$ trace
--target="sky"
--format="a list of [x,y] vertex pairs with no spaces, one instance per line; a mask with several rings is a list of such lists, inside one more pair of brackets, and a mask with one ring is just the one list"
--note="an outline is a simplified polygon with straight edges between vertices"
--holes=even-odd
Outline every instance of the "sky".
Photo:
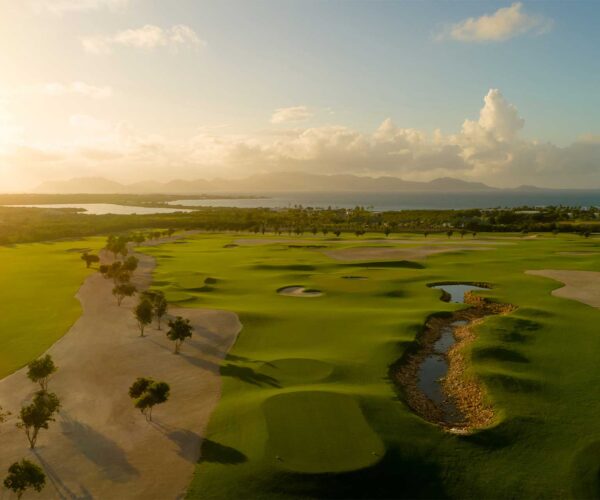
[[505,187],[527,184],[549,187],[600,188],[600,29],[600,1],[487,2],[483,1],[263,0],[0,0],[0,191],[26,191],[44,181],[94,176],[125,182],[207,178],[239,178],[258,173],[288,171],[328,174],[387,175],[422,181],[447,176]]

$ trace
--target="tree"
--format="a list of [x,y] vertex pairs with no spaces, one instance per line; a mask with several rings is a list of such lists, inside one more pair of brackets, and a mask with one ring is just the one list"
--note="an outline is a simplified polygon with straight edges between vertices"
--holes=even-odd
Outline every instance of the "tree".
[[4,485],[7,489],[12,490],[16,495],[19,500],[28,488],[32,488],[39,493],[45,485],[46,477],[42,469],[37,465],[23,458],[20,462],[15,462],[9,467],[7,476],[4,480]]
[[21,408],[19,416],[19,421],[16,426],[24,430],[28,439],[31,449],[33,449],[37,440],[38,434],[41,429],[47,429],[50,422],[54,421],[54,414],[60,409],[60,402],[58,398],[54,393],[50,393],[43,391],[38,391],[35,395],[32,403]]
[[390,227],[386,225],[383,232],[386,237],[387,238],[391,232],[391,228]]
[[134,312],[140,331],[140,336],[144,337],[144,330],[147,325],[151,323],[153,316],[153,308],[152,304],[148,299],[142,298],[142,299],[135,309]]
[[122,270],[129,272],[133,272],[137,269],[139,261],[139,259],[134,256],[129,256],[124,262],[122,266]]
[[106,279],[113,279],[113,283],[123,283],[129,281],[130,277],[129,273],[123,268],[123,263],[120,261],[115,261],[110,266],[102,265],[100,267],[100,271]]
[[153,407],[158,404],[161,404],[167,401],[170,393],[170,386],[164,382],[157,382],[150,378],[139,377],[129,388],[129,396],[134,400],[134,404],[145,416],[147,420],[151,421]]
[[339,238],[341,234],[341,231],[338,229],[337,229],[333,232],[335,236]]
[[100,260],[99,256],[86,252],[82,254],[81,259],[85,261],[86,265],[86,268],[89,268],[92,263],[96,263],[100,261]]
[[168,302],[161,291],[156,297],[153,305],[153,309],[154,315],[157,320],[157,326],[158,330],[161,330],[161,321],[164,316],[167,312],[168,308]]
[[185,319],[178,315],[175,320],[170,320],[168,323],[169,329],[167,332],[167,337],[171,340],[175,342],[175,346],[174,353],[177,354],[180,352],[180,347],[184,340],[192,336],[193,329],[190,323],[189,319]]
[[128,245],[129,238],[122,236],[118,236],[110,235],[108,238],[106,247],[109,251],[113,253],[115,260],[119,255],[126,256],[128,252],[127,243]]
[[448,230],[446,233],[447,237],[450,238],[451,238],[454,232],[452,230]]
[[114,286],[112,293],[117,299],[118,306],[120,306],[125,297],[130,297],[134,295],[137,289],[133,284],[129,283],[121,283]]
[[35,383],[39,383],[42,391],[47,391],[48,383],[50,376],[58,370],[49,354],[48,354],[43,357],[33,361],[28,364],[28,370],[27,375],[29,379]]
[[161,331],[161,321],[164,316],[167,312],[168,308],[168,303],[165,297],[163,292],[159,290],[147,290],[142,293],[142,297],[145,298],[151,302],[154,316],[157,320],[157,329]]

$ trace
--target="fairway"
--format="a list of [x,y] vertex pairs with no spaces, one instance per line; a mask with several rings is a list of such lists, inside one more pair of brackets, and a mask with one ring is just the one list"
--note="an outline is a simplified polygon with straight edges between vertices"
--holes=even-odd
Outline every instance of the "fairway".
[[95,251],[104,246],[105,238],[89,238],[77,240],[9,246],[0,246],[0,301],[3,305],[0,317],[0,379],[26,364],[49,348],[54,342],[64,335],[81,313],[81,306],[75,295],[85,278],[96,270],[86,268],[85,264],[80,258],[81,253],[86,250]]
[[[483,235],[447,253],[432,254],[417,260],[337,260],[324,254],[323,245],[327,252],[375,246],[415,249],[424,239],[409,236],[381,241],[357,239],[298,238],[294,244],[271,237],[255,238],[250,245],[232,235],[207,234],[143,251],[158,258],[154,286],[184,301],[185,307],[209,307],[237,312],[244,329],[220,370],[224,380],[222,399],[209,422],[207,447],[188,493],[189,498],[308,498],[390,498],[440,496],[507,497],[517,486],[524,496],[537,495],[541,490],[569,497],[589,486],[590,473],[582,477],[577,471],[599,470],[600,459],[588,451],[600,437],[589,433],[600,418],[600,404],[588,391],[600,382],[597,366],[600,345],[597,329],[599,309],[550,295],[561,284],[524,273],[529,269],[597,270],[598,241],[574,236],[523,238],[516,235]],[[494,289],[479,292],[492,300],[516,305],[517,309],[506,316],[489,317],[476,327],[477,338],[469,347],[470,373],[482,382],[495,413],[494,424],[471,435],[452,435],[416,416],[406,405],[403,394],[388,378],[388,369],[412,346],[427,317],[435,313],[460,309],[463,305],[440,302],[440,292],[426,285],[446,281],[490,283]],[[321,291],[324,295],[305,299],[279,295],[276,290],[293,285]],[[427,245],[447,245],[447,237],[428,237]],[[197,287],[209,276],[214,284]],[[582,256],[564,255],[575,250]]]

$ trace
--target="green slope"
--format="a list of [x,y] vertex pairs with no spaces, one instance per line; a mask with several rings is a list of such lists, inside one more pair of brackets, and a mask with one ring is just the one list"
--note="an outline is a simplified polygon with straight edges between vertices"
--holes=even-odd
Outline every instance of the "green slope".
[[[503,239],[505,243],[484,251],[463,251],[436,255],[420,261],[421,266],[338,262],[310,248],[293,248],[281,243],[223,248],[234,239],[231,235],[204,235],[179,244],[144,249],[159,259],[155,285],[180,298],[185,294],[185,306],[217,308],[237,311],[245,328],[222,367],[223,396],[211,420],[201,459],[188,494],[190,498],[290,498],[519,497],[580,497],[583,492],[598,492],[600,426],[600,403],[593,390],[600,385],[600,330],[600,311],[579,303],[550,296],[558,282],[524,274],[524,270],[546,268],[599,270],[599,254],[580,257],[560,255],[559,251],[600,250],[598,241],[571,236]],[[489,282],[496,286],[483,294],[520,307],[508,316],[488,318],[479,328],[479,337],[472,346],[472,370],[484,381],[498,413],[497,425],[470,436],[449,435],[411,413],[387,377],[389,367],[410,346],[428,314],[460,307],[439,301],[439,292],[425,286],[443,280]],[[277,295],[277,288],[296,284],[324,291],[322,297],[300,298]],[[368,244],[350,237],[342,242],[319,241],[335,247]],[[207,291],[195,286],[207,276],[217,280]],[[363,275],[367,280],[343,280],[348,275]]]

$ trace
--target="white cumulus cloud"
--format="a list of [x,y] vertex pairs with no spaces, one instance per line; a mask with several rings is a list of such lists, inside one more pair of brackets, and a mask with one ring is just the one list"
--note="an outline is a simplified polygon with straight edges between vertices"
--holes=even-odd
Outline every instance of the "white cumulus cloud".
[[398,126],[391,118],[385,119],[374,131],[366,132],[342,125],[336,125],[274,129],[253,134],[238,134],[221,129],[213,130],[202,129],[190,136],[168,137],[140,132],[128,125],[109,123],[99,117],[82,114],[72,115],[69,120],[70,134],[63,143],[33,144],[20,141],[17,123],[0,119],[0,146],[3,135],[14,138],[0,147],[0,170],[7,176],[46,179],[74,176],[103,176],[114,178],[169,180],[175,178],[239,177],[258,172],[299,171],[326,174],[336,173],[397,176],[409,180],[426,180],[446,176],[486,182],[492,185],[507,186],[526,184],[554,187],[600,187],[600,138],[592,135],[584,136],[567,147],[527,140],[519,135],[525,124],[518,111],[497,89],[490,89],[484,97],[478,118],[465,120],[455,134],[445,134],[436,129],[431,133],[418,129]]
[[181,48],[198,48],[207,44],[199,37],[193,29],[185,25],[176,25],[169,28],[164,28],[154,25],[146,25],[139,28],[124,30],[111,35],[101,35],[86,37],[82,39],[82,44],[85,50],[94,54],[107,54],[112,52],[114,48],[118,46],[149,50],[160,48],[169,48],[176,51]]
[[303,121],[308,119],[312,117],[313,113],[305,106],[292,106],[294,107],[279,108],[274,111],[271,117],[271,123],[277,124],[282,123]]
[[464,42],[474,42],[503,41],[526,33],[541,34],[548,32],[553,27],[553,21],[541,15],[526,13],[521,2],[515,2],[511,6],[501,8],[492,14],[484,15],[477,18],[472,17],[447,27],[437,38],[444,39],[449,38]]

